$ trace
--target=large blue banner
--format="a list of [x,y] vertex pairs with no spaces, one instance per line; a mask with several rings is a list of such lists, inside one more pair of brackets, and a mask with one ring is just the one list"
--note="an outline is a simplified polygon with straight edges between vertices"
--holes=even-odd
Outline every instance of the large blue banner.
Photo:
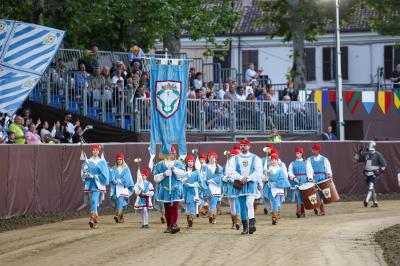
[[64,37],[64,31],[33,24],[9,20],[0,19],[0,112],[12,114],[19,108],[37,83],[50,63]]
[[185,133],[186,125],[186,101],[188,82],[188,76],[189,60],[178,60],[156,59],[154,58],[150,60],[150,79],[152,115],[151,134],[150,155],[154,158],[156,151],[156,144],[159,143],[163,144],[159,155],[170,154],[170,148],[172,144],[178,144],[180,157],[184,158],[187,154],[186,149],[186,137]]

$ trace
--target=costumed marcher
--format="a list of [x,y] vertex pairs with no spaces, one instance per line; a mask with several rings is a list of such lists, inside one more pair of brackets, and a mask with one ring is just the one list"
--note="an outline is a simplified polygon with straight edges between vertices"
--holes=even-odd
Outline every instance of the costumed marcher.
[[160,183],[160,186],[156,196],[158,201],[163,202],[164,204],[166,220],[167,220],[167,229],[163,232],[175,234],[180,231],[180,229],[177,224],[179,213],[179,204],[183,199],[183,192],[182,179],[186,176],[184,164],[180,161],[176,159],[176,150],[174,146],[171,146],[170,153],[167,158],[157,163],[155,167],[154,174],[154,179],[156,183]]
[[193,225],[193,221],[196,214],[196,205],[199,200],[199,190],[201,186],[202,182],[200,177],[199,172],[194,166],[195,162],[195,158],[192,154],[186,157],[186,176],[183,180],[183,189],[185,209],[188,226],[190,229]]
[[368,146],[368,150],[361,150],[358,155],[356,153],[355,159],[359,162],[365,163],[364,174],[366,178],[365,180],[368,186],[368,191],[366,197],[364,201],[364,206],[367,207],[368,203],[371,198],[373,203],[370,207],[378,207],[377,196],[375,190],[375,185],[378,179],[380,174],[386,170],[387,164],[384,158],[380,152],[376,151],[376,143],[372,141]]
[[206,165],[205,171],[206,175],[206,179],[203,185],[204,195],[207,201],[210,208],[209,219],[209,223],[216,224],[217,210],[217,205],[220,199],[221,194],[223,167],[217,163],[218,159],[218,155],[214,151],[210,151],[207,155],[208,157],[208,161]]
[[286,175],[282,167],[278,164],[279,156],[274,153],[271,156],[271,163],[268,170],[267,175],[263,176],[263,181],[265,182],[264,187],[264,196],[268,196],[269,199],[271,199],[272,207],[272,225],[276,225],[278,220],[280,217],[280,213],[282,202],[282,197],[284,197],[286,188],[290,187],[290,184]]
[[101,145],[92,145],[92,155],[88,160],[85,155],[85,161],[82,165],[81,172],[81,176],[84,183],[84,201],[86,205],[90,198],[90,217],[89,226],[94,229],[98,228],[98,207],[104,199],[106,191],[106,187],[109,183],[110,175],[110,171],[108,167],[107,163],[104,159],[99,157],[99,154],[101,149]]
[[[320,154],[320,145],[316,144],[312,146],[312,152],[313,156],[312,156],[307,159],[307,163],[308,163],[312,166],[313,172],[313,178],[315,183],[318,183],[329,178],[332,178],[332,174],[331,165],[328,159]],[[314,209],[314,213],[317,215],[325,216],[325,206],[323,200],[323,196],[322,198],[319,191],[318,193],[318,197],[319,197],[321,202],[320,206],[320,210],[319,214],[317,209]]]
[[110,196],[113,202],[116,207],[117,211],[114,217],[115,223],[123,223],[124,219],[123,208],[126,208],[128,206],[129,200],[134,190],[134,183],[132,177],[131,172],[124,160],[124,154],[120,153],[116,155],[116,165],[111,169],[110,174],[110,184],[111,182],[110,191]]
[[313,182],[313,172],[312,167],[303,157],[303,148],[296,148],[295,150],[296,160],[291,162],[288,168],[288,174],[291,187],[290,186],[291,191],[290,194],[296,204],[296,214],[297,218],[305,217],[305,210],[303,200],[302,200],[300,191],[298,187],[308,182]]
[[226,169],[229,163],[230,158],[234,157],[240,153],[240,150],[232,150],[229,155],[230,155],[227,159],[227,164],[224,169],[222,177],[223,184],[222,189],[222,196],[227,198],[229,203],[232,223],[232,229],[236,228],[238,231],[240,228],[240,206],[238,198],[238,192],[237,192],[235,187],[234,186],[234,181],[232,177],[226,174],[227,169]]
[[137,196],[134,206],[134,210],[139,210],[141,213],[142,228],[149,229],[149,210],[153,209],[152,200],[154,193],[154,188],[151,182],[150,183],[147,179],[149,175],[149,170],[145,168],[138,170],[137,177],[137,181],[134,188],[135,192]]
[[241,140],[240,143],[241,153],[231,158],[227,167],[227,175],[233,178],[235,187],[237,188],[237,193],[240,205],[240,212],[243,226],[243,230],[241,234],[253,234],[256,230],[256,222],[254,214],[254,197],[258,195],[257,182],[262,174],[262,162],[260,158],[254,154],[250,153],[250,140]]
[[[274,148],[273,144],[266,144],[266,145],[263,149],[263,150],[266,154],[266,156],[262,158],[263,172],[264,177],[267,173],[270,162],[270,159],[272,151]],[[269,210],[271,210],[271,203],[270,199],[266,198],[264,194],[263,201],[264,199],[264,214],[266,214],[267,215]]]
[[[202,181],[203,187],[205,183],[206,185],[206,170],[207,158],[207,154],[203,153],[199,153],[198,160],[196,160],[196,163],[195,168],[199,170],[199,174]],[[210,214],[210,210],[209,205],[205,198],[204,189],[201,189],[199,193],[199,202],[197,205],[197,210],[196,214],[200,213],[201,214],[205,216],[209,216]]]

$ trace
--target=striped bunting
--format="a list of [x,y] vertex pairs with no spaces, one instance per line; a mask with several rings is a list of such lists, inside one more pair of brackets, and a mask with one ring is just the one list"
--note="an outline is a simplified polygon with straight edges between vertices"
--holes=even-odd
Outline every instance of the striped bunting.
[[320,90],[315,90],[314,95],[314,99],[317,104],[318,111],[321,112],[322,112],[322,91]]
[[375,104],[375,92],[373,91],[363,91],[362,94],[362,104],[364,107],[367,113],[370,114]]
[[390,106],[390,98],[391,92],[379,91],[378,94],[378,103],[383,113],[386,114]]
[[360,97],[361,93],[358,91],[346,91],[345,94],[345,101],[347,106],[348,106],[352,113],[354,113],[357,107],[360,102]]
[[394,104],[397,110],[400,111],[400,92],[393,92],[394,98]]
[[22,104],[31,91],[36,85],[42,75],[50,63],[64,37],[64,31],[54,29],[32,24],[7,20],[0,20],[0,112],[7,113],[14,113]]

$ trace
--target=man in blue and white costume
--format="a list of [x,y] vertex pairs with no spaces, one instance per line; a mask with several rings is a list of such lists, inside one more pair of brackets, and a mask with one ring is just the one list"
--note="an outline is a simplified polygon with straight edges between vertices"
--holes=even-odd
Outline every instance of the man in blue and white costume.
[[223,183],[222,192],[222,196],[227,198],[229,203],[232,222],[232,229],[236,228],[238,231],[240,228],[240,206],[238,198],[238,194],[237,190],[234,186],[234,181],[232,177],[226,174],[227,169],[226,169],[229,163],[230,158],[234,157],[240,153],[240,149],[238,150],[232,150],[230,153],[230,157],[227,158],[227,164],[225,167],[224,172],[222,178]]
[[240,145],[241,153],[231,158],[227,170],[227,174],[233,178],[235,186],[238,188],[238,197],[240,205],[240,212],[243,226],[243,230],[241,234],[253,234],[256,230],[256,221],[254,215],[254,200],[258,193],[257,186],[257,182],[262,173],[262,162],[260,158],[250,152],[250,140],[241,140]]
[[199,172],[194,166],[195,162],[195,158],[192,154],[186,157],[186,176],[183,180],[183,188],[185,208],[186,216],[189,229],[193,226],[193,221],[196,214],[196,205],[199,201],[199,190],[201,186],[202,182],[200,177]]
[[99,157],[99,154],[101,149],[101,145],[92,145],[92,156],[88,159],[85,158],[85,161],[82,165],[81,170],[81,177],[84,183],[84,200],[86,205],[90,198],[90,217],[89,226],[94,229],[98,228],[98,214],[97,209],[100,204],[105,197],[106,187],[109,183],[110,173],[107,163],[104,159]]
[[124,154],[120,153],[116,155],[116,165],[111,169],[110,174],[110,198],[116,202],[117,212],[114,217],[115,223],[124,223],[123,207],[127,207],[130,198],[134,191],[134,183],[132,177],[131,172],[128,166],[124,160]]
[[[313,145],[312,148],[312,152],[313,156],[309,157],[307,161],[312,167],[314,176],[313,177],[315,183],[318,183],[329,178],[332,178],[332,172],[331,165],[328,159],[320,154],[320,145]],[[318,194],[318,195],[321,201],[320,209],[320,213],[318,214],[318,210],[314,208],[314,213],[321,216],[325,215],[325,207],[323,202],[323,198],[321,197],[319,193]]]
[[276,225],[278,220],[280,217],[279,213],[280,213],[282,202],[282,197],[284,197],[286,188],[291,187],[287,177],[282,168],[278,163],[279,158],[277,154],[273,153],[271,156],[271,164],[269,167],[267,174],[263,176],[263,181],[265,182],[264,187],[264,195],[271,199],[272,207],[272,225]]
[[165,160],[163,160],[156,164],[154,172],[154,181],[159,184],[159,186],[156,197],[159,202],[163,202],[164,204],[166,220],[167,220],[167,229],[163,232],[175,234],[180,231],[180,229],[177,224],[179,213],[179,204],[183,199],[183,187],[182,180],[186,175],[185,167],[183,163],[176,159],[176,150],[174,146],[171,146],[170,154],[168,156]]
[[223,167],[217,163],[218,155],[214,151],[210,151],[207,156],[208,156],[208,161],[205,168],[205,173],[206,178],[204,184],[204,188],[203,186],[205,197],[207,198],[208,204],[210,208],[209,219],[209,223],[216,224],[217,210],[217,205],[220,199],[222,191],[221,192],[222,182]]
[[303,155],[303,148],[299,147],[295,149],[296,160],[291,162],[288,168],[288,174],[291,186],[291,192],[294,196],[294,200],[296,203],[296,214],[297,218],[305,217],[305,210],[304,205],[299,188],[302,185],[308,182],[313,182],[313,172],[312,167],[308,161],[304,160]]

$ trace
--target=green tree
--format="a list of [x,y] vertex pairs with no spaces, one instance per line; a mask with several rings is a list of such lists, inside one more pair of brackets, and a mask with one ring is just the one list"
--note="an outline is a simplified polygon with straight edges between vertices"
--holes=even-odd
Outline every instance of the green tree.
[[368,19],[370,23],[372,30],[379,33],[383,35],[400,35],[400,2],[397,0],[362,0],[362,6],[367,8],[371,11]]

